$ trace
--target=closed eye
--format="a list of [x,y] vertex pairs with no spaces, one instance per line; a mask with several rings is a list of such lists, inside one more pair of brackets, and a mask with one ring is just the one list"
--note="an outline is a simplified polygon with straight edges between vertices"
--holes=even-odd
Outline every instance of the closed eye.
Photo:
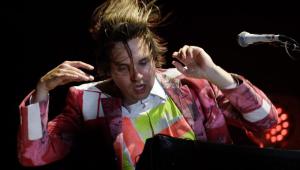
[[140,59],[139,64],[144,66],[145,65],[149,62],[149,58],[145,58],[141,60]]
[[120,64],[122,65],[118,65],[117,70],[120,71],[124,71],[128,70],[128,66],[124,64]]

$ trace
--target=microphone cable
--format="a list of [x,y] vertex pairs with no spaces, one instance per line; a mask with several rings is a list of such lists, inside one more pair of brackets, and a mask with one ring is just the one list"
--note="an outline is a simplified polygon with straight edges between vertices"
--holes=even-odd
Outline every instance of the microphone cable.
[[279,42],[281,47],[284,47],[286,52],[291,59],[293,60],[297,60],[298,58],[291,54],[297,52],[299,53],[300,51],[300,46],[298,42],[294,39],[288,36],[284,35],[280,35],[279,38],[280,42]]

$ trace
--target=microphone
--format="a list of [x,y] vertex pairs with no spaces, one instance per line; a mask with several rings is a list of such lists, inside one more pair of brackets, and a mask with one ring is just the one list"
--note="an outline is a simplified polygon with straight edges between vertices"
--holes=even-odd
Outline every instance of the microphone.
[[280,35],[270,34],[252,34],[245,31],[244,31],[239,34],[238,33],[237,41],[238,39],[238,44],[242,47],[246,47],[251,44],[262,42],[264,43],[275,42],[280,42]]

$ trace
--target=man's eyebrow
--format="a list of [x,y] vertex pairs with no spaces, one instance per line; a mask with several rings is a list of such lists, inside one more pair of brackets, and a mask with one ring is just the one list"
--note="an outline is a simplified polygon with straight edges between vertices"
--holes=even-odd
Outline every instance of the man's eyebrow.
[[[112,61],[113,64],[118,65],[128,65],[128,63],[124,63],[124,62],[126,59],[125,57],[125,59],[118,61]],[[148,55],[144,55],[146,56],[142,56],[138,61],[140,61],[148,59],[148,60],[152,58]]]
[[150,59],[152,58],[148,55],[141,57],[141,59],[139,60]]
[[117,61],[112,61],[113,64],[118,65],[127,65],[127,63],[125,63]]
[[125,59],[117,60],[118,61],[113,60],[112,63],[117,65],[124,64],[128,64],[123,62],[128,58],[123,58]]

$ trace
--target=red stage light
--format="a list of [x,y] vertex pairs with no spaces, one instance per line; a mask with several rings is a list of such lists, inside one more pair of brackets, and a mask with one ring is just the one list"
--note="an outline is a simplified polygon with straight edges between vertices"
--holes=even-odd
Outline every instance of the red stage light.
[[280,142],[284,141],[284,140],[288,134],[289,130],[289,126],[290,126],[288,113],[281,107],[277,107],[278,117],[278,123],[276,126],[266,133],[265,133],[264,137],[266,142],[263,144],[266,146],[274,145]]
[[277,107],[276,109],[278,113],[282,113],[282,108],[281,107]]
[[282,125],[283,128],[288,128],[289,126],[289,122],[283,122]]
[[276,142],[277,138],[274,136],[271,137],[271,142],[274,143]]
[[279,123],[276,127],[276,131],[279,132],[281,131],[282,127]]
[[285,113],[284,113],[280,115],[281,120],[283,121],[287,119],[288,117],[289,116]]
[[276,138],[278,142],[282,141],[283,140],[283,136],[281,135],[277,135]]
[[281,135],[286,136],[288,134],[288,130],[284,129],[281,131]]
[[282,108],[281,107],[277,107],[276,109],[278,113],[281,113],[282,112]]

